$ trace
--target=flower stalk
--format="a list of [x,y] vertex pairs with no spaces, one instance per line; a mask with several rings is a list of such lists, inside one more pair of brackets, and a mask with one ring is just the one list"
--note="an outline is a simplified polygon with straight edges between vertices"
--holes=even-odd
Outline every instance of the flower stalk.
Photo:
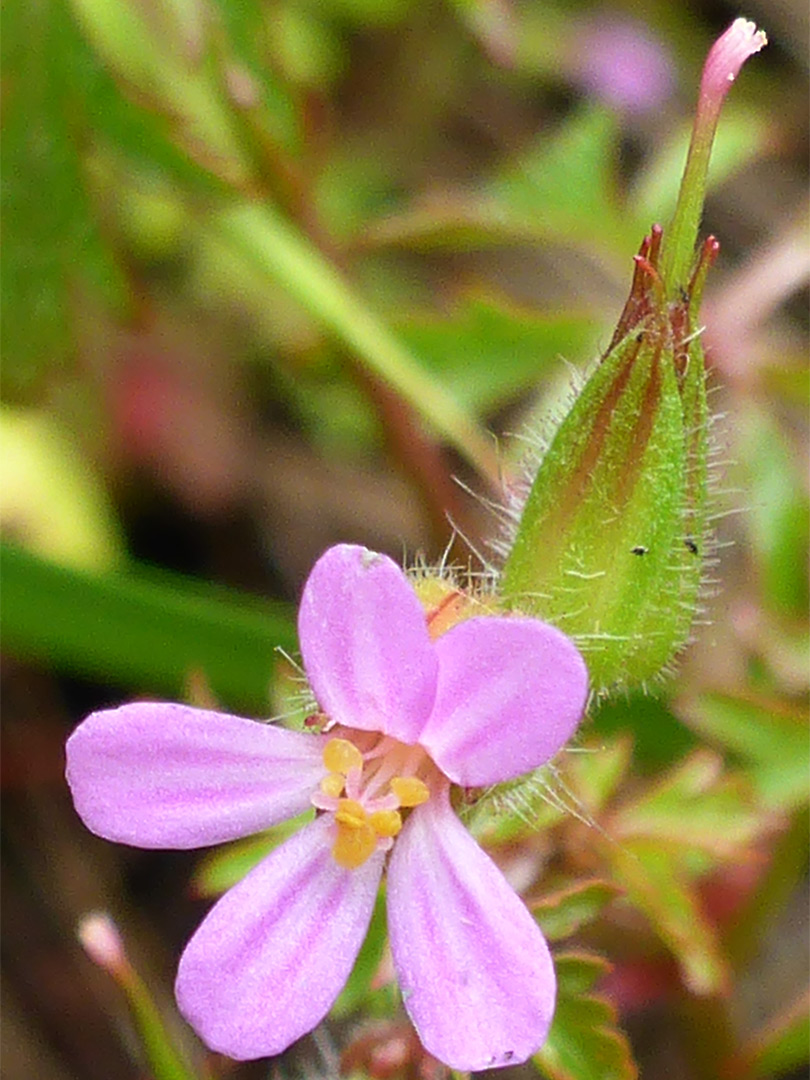
[[83,916],[77,925],[77,937],[90,959],[111,976],[125,995],[145,1056],[155,1080],[197,1080],[197,1075],[186,1062],[180,1051],[176,1048],[147,986],[128,958],[119,930],[108,913],[94,910]]

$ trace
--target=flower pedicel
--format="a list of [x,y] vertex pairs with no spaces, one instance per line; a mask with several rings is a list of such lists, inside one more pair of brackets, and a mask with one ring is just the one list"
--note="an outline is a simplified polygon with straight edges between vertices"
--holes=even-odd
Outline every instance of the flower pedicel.
[[239,1060],[277,1054],[321,1022],[347,979],[367,929],[386,863],[389,938],[403,1002],[426,1049],[455,1070],[475,1070],[523,1062],[543,1044],[553,1017],[556,983],[549,950],[535,921],[496,867],[458,820],[450,804],[451,785],[477,788],[509,780],[546,762],[565,744],[581,717],[587,694],[587,672],[579,652],[564,634],[539,620],[523,617],[473,617],[431,641],[424,609],[404,573],[389,559],[356,546],[331,547],[314,567],[304,589],[297,627],[306,674],[327,722],[324,733],[298,732],[229,715],[171,704],[137,703],[93,714],[77,728],[67,744],[67,775],[78,812],[90,830],[107,839],[148,848],[195,848],[250,835],[315,806],[319,815],[273,852],[214,906],[181,956],[176,986],[179,1008],[209,1046]]

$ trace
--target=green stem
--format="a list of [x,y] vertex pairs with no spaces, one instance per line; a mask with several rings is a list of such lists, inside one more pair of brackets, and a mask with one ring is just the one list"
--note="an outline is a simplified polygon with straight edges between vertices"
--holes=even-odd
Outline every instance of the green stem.
[[664,233],[660,270],[669,300],[677,295],[679,287],[685,286],[691,272],[698,232],[702,216],[709,162],[719,114],[719,108],[708,125],[699,124],[700,112],[694,126],[676,208],[672,221]]
[[147,1061],[156,1080],[199,1080],[198,1076],[175,1047],[156,1005],[145,983],[137,972],[128,963],[124,969],[115,976],[127,997]]

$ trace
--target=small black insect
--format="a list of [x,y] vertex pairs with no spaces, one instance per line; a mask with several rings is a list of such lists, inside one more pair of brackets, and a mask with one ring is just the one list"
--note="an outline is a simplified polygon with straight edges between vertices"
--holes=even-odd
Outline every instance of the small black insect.
[[637,556],[642,556],[647,554],[649,550],[646,546],[638,545],[631,548],[631,553]]
[[696,542],[691,537],[687,537],[683,540],[686,547],[692,554],[697,555],[698,553],[698,547]]

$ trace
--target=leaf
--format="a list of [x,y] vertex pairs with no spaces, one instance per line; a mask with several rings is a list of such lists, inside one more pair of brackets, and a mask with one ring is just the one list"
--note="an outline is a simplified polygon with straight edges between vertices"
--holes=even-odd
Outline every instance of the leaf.
[[399,394],[476,468],[496,485],[500,484],[499,465],[491,440],[474,418],[439,381],[433,378],[368,305],[349,285],[335,266],[291,223],[269,204],[261,205],[244,201],[217,216],[214,226],[235,252],[285,288],[321,323],[334,333],[361,362]]
[[724,992],[728,987],[729,973],[727,963],[720,950],[714,930],[703,915],[696,896],[677,857],[654,841],[635,840],[604,846],[603,851],[611,866],[614,878],[625,889],[627,900],[647,916],[659,936],[677,958],[685,984],[693,994],[706,995]]
[[597,980],[608,971],[609,965],[602,958],[578,951],[554,957],[558,978],[558,997],[554,1019],[547,1041],[532,1059],[539,1072],[550,1080],[633,1080],[639,1074],[627,1038],[618,1027],[615,1008],[607,999],[587,993]]
[[56,668],[149,692],[181,696],[191,671],[201,671],[216,697],[232,707],[239,707],[261,715],[267,710],[276,646],[292,651],[296,641],[290,609],[176,575],[140,569],[100,575],[56,566],[21,548],[5,543],[0,544],[0,569],[3,585],[3,639],[5,651],[21,658],[48,663]]
[[553,941],[568,937],[574,934],[582,927],[598,918],[602,910],[619,892],[618,887],[609,881],[592,880],[583,882],[577,882],[565,888],[544,897],[530,905],[533,914],[547,938]]
[[215,70],[206,22],[191,5],[159,8],[150,14],[129,3],[110,3],[105,0],[71,0],[71,7],[77,20],[96,53],[115,75],[153,113],[163,118],[177,146],[229,186],[244,184],[249,178],[249,166],[236,132],[237,109],[233,108]]
[[631,237],[619,211],[614,179],[618,137],[615,118],[609,111],[590,104],[571,115],[551,139],[542,138],[487,183],[473,191],[451,191],[416,202],[404,210],[368,224],[362,236],[362,246],[371,248],[398,247],[421,250],[445,249],[466,250],[501,245],[552,243],[596,254],[615,263],[617,246],[629,253],[637,239],[635,230]]
[[567,755],[565,759],[565,775],[573,792],[592,813],[598,813],[607,803],[622,783],[630,765],[632,754],[632,741],[627,737],[620,737],[606,743],[593,743]]
[[764,599],[768,607],[781,614],[803,620],[808,606],[808,575],[805,555],[808,545],[808,499],[792,446],[780,425],[763,411],[750,410],[741,420],[737,452],[743,457],[745,476],[743,481],[750,500],[750,508],[746,516]]
[[270,15],[261,0],[241,0],[236,4],[223,0],[215,0],[216,7],[227,34],[227,45],[236,55],[239,68],[247,72],[254,85],[259,88],[258,98],[259,122],[266,142],[271,140],[289,152],[300,152],[303,140],[303,119],[290,94],[273,68],[270,45],[281,17],[281,12]]
[[559,357],[578,358],[595,350],[599,328],[598,320],[583,314],[551,314],[524,309],[484,296],[469,296],[448,319],[412,320],[398,326],[401,337],[413,351],[471,411],[488,412],[505,404],[522,391],[536,387],[542,378],[559,367]]
[[749,773],[765,804],[774,809],[789,810],[801,807],[808,802],[807,776],[810,771],[810,741],[806,715],[801,709],[794,710],[784,704],[754,697],[741,697],[720,693],[706,693],[680,703],[680,711],[691,727],[701,735],[734,752],[738,759],[749,766]]
[[776,1077],[799,1069],[808,1061],[810,1042],[810,991],[804,990],[781,1014],[772,1018],[744,1044],[739,1054],[727,1067],[726,1075],[730,1078],[750,1076],[752,1072],[757,1077]]
[[767,818],[754,804],[749,784],[743,776],[726,774],[722,758],[708,750],[698,750],[633,802],[624,804],[612,815],[606,829],[618,842],[635,837],[661,841],[676,849],[704,851],[720,857],[731,857],[763,831]]
[[362,233],[359,242],[362,249],[373,250],[395,248],[422,251],[442,250],[461,251],[485,249],[497,246],[525,243],[557,243],[577,247],[563,229],[546,220],[535,220],[509,211],[492,196],[466,192],[451,192],[422,199],[403,210],[369,222]]
[[618,150],[618,129],[615,115],[601,106],[591,103],[571,114],[551,139],[541,139],[488,186],[487,192],[514,214],[532,220],[548,221],[571,237],[598,237],[601,244],[609,243],[624,232],[613,195],[615,188],[615,161]]
[[675,716],[667,700],[639,691],[616,698],[604,699],[596,704],[592,717],[593,732],[604,737],[612,737],[622,733],[632,734],[634,762],[640,771],[647,773],[658,772],[686,754],[690,750],[695,748],[697,740],[686,725]]
[[1,284],[6,390],[27,391],[46,367],[64,365],[71,355],[73,344],[72,310],[76,291],[94,287],[107,302],[118,305],[124,297],[123,277],[103,241],[89,200],[79,148],[86,133],[83,129],[87,111],[82,79],[75,81],[76,57],[82,46],[62,3],[49,0],[36,5],[10,0],[3,12],[4,117],[2,142],[4,243]]
[[196,869],[191,884],[194,895],[203,898],[218,897],[240,881],[273,850],[314,817],[314,811],[307,811],[260,834],[219,847],[203,859]]
[[605,958],[583,950],[573,950],[553,955],[558,984],[558,993],[563,996],[573,997],[590,991],[598,981],[610,972],[612,965]]
[[0,492],[0,523],[4,531],[24,541],[30,548],[60,564],[100,571],[115,566],[123,556],[123,541],[101,479],[82,455],[78,446],[51,416],[41,410],[0,407],[0,459],[4,463],[2,488]]

